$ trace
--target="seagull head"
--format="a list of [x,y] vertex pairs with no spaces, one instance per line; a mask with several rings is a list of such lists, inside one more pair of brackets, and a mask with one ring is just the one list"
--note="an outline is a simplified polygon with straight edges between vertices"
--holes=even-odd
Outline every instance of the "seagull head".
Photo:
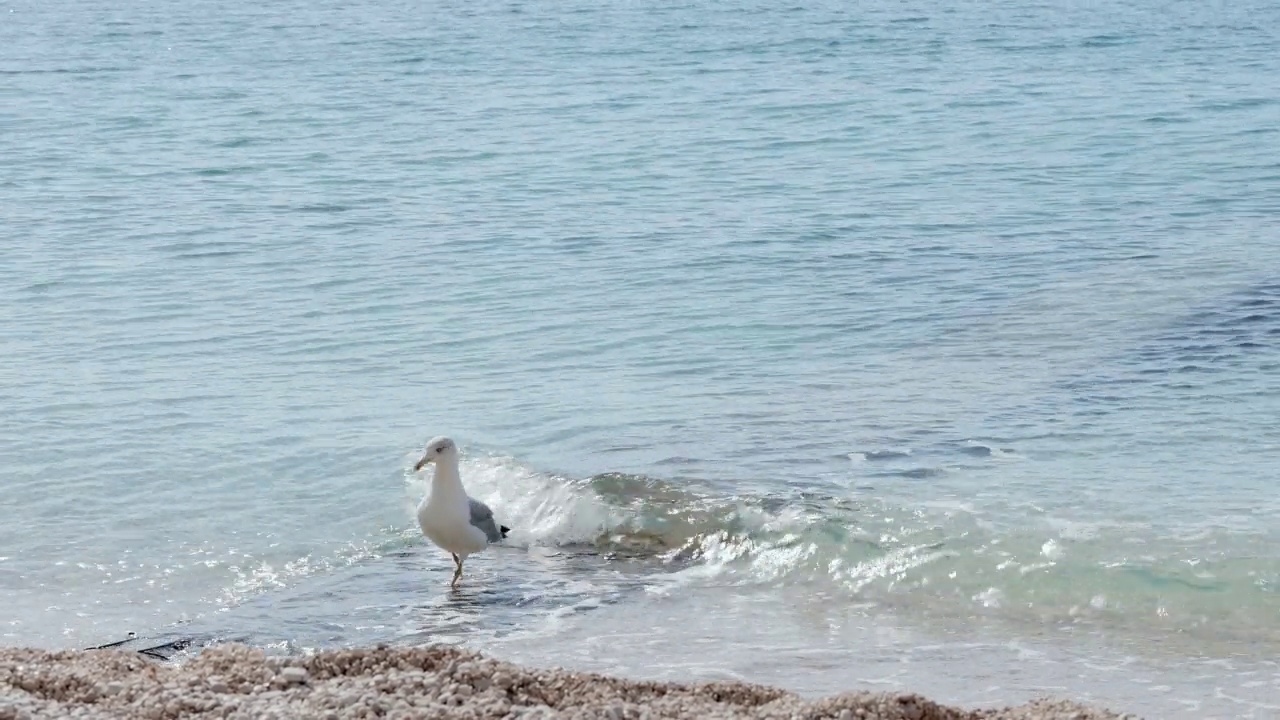
[[445,437],[436,437],[428,442],[426,451],[422,458],[415,464],[414,471],[419,472],[426,464],[436,461],[443,457],[447,458],[451,457],[456,459],[457,447],[452,439]]

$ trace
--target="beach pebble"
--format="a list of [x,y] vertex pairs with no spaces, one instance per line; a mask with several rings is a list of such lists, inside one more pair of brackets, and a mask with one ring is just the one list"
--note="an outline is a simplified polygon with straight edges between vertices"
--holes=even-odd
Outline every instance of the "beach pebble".
[[283,669],[280,673],[281,678],[287,685],[294,685],[306,683],[309,678],[308,670],[301,667],[291,666]]
[[908,720],[922,720],[924,713],[923,709],[913,700],[905,699],[900,699],[900,710],[903,716]]

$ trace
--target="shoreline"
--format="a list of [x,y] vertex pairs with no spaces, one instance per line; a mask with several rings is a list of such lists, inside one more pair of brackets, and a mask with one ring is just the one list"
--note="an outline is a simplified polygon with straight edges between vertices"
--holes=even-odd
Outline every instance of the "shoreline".
[[135,652],[112,649],[60,651],[20,648],[0,648],[0,720],[52,717],[101,718],[360,718],[364,717],[429,718],[607,718],[611,720],[637,720],[663,718],[764,718],[858,720],[1132,720],[1138,717],[1064,700],[1047,699],[1000,709],[967,709],[942,705],[912,693],[873,693],[854,690],[818,699],[806,699],[784,689],[740,682],[674,683],[635,680],[554,668],[535,668],[501,661],[481,653],[453,646],[367,648],[327,650],[306,656],[280,657],[240,644],[211,646],[182,664],[158,662]]

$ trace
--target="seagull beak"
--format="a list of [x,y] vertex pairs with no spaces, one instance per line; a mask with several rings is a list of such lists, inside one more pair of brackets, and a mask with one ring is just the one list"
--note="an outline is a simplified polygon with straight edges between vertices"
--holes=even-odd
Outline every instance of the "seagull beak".
[[424,466],[430,462],[429,457],[424,455],[414,466],[414,472],[420,472]]

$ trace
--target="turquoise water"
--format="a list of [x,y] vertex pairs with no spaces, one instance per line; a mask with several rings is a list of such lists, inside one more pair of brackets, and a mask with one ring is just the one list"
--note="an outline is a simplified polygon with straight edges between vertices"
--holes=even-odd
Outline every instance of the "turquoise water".
[[[137,633],[242,639],[289,649],[372,642],[459,641],[515,658],[658,677],[735,676],[825,693],[857,683],[917,689],[971,704],[1019,700],[1041,691],[1090,698],[1163,717],[1266,717],[1280,706],[1280,504],[1280,266],[1280,8],[1269,3],[957,3],[499,3],[108,3],[0,4],[0,586],[4,643],[80,647]],[[410,509],[426,486],[408,472],[424,440],[443,433],[465,447],[464,480],[515,530],[507,546],[473,559],[463,595],[446,593],[450,560],[418,537]]]

